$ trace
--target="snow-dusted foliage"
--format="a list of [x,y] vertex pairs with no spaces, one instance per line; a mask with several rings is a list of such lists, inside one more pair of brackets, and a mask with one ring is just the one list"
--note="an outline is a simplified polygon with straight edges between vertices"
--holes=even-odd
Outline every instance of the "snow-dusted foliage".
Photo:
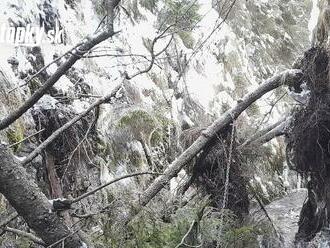
[[[221,167],[227,164],[227,148],[219,141],[208,164],[209,175],[194,173],[193,161],[170,182],[132,225],[132,238],[114,235],[119,227],[113,226],[112,220],[130,211],[122,208],[139,199],[142,191],[178,157],[185,147],[179,140],[185,139],[183,130],[201,130],[218,118],[269,77],[291,66],[297,57],[309,46],[311,33],[315,26],[318,9],[315,1],[256,0],[251,1],[201,0],[194,1],[182,0],[122,0],[115,12],[114,31],[115,35],[94,47],[75,63],[34,106],[7,130],[0,131],[0,141],[9,145],[21,161],[39,144],[47,139],[60,127],[83,112],[94,102],[113,91],[119,85],[123,86],[110,100],[96,108],[75,125],[56,138],[27,169],[50,200],[51,212],[55,210],[54,203],[73,198],[124,175],[140,171],[151,171],[156,174],[126,178],[73,205],[71,218],[63,214],[66,224],[70,225],[80,220],[88,220],[84,230],[95,230],[88,234],[97,247],[157,247],[171,247],[179,244],[187,229],[194,225],[195,215],[200,216],[202,237],[211,248],[214,240],[226,246],[236,241],[237,247],[252,247],[261,242],[262,227],[247,222],[241,227],[231,209],[224,214],[218,209],[209,209],[210,205],[217,208],[223,200],[214,197],[227,197],[222,193],[206,196],[211,191],[199,192],[208,186],[224,179],[225,168],[213,171],[214,160]],[[0,119],[16,109],[50,78],[71,54],[79,54],[73,47],[79,43],[88,41],[108,25],[109,15],[107,0],[1,0],[0,5]],[[237,151],[233,157],[240,183],[244,181],[244,218],[248,211],[250,195],[258,195],[261,204],[267,204],[277,197],[296,187],[296,175],[289,172],[285,162],[284,141],[280,137],[263,146],[249,150]],[[292,104],[307,104],[311,93],[303,84],[301,91],[277,89],[250,106],[235,122],[235,144],[238,148],[249,137],[269,124],[275,123],[288,113]],[[32,39],[37,42],[41,36],[40,44],[27,44],[8,41],[11,27],[15,30],[20,27],[27,29],[34,28],[36,32]],[[46,39],[51,30],[62,34],[55,44]],[[210,187],[222,192],[223,184]],[[266,223],[267,235],[275,235]],[[252,199],[250,207],[256,208],[257,203]],[[188,238],[200,241],[201,235]],[[230,131],[225,146],[230,143]],[[3,206],[0,195],[0,214]],[[81,247],[89,247],[87,240]],[[206,148],[201,154],[209,155]],[[237,241],[236,235],[243,237]],[[194,247],[200,244],[191,242]],[[204,161],[199,161],[200,168]]]

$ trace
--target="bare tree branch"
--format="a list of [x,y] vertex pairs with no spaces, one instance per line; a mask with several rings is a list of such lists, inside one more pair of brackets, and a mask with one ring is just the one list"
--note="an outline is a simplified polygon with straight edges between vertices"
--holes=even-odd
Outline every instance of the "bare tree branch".
[[[79,229],[75,231],[62,238],[51,244],[46,247],[47,248],[51,248],[57,246],[59,244],[61,244],[61,247],[65,247],[65,241],[71,237],[73,235],[74,235],[79,232]],[[79,246],[79,248],[81,247],[85,247],[83,246]]]
[[8,147],[11,148],[31,138],[44,131],[46,129],[42,129],[24,138],[23,139],[9,145]]
[[[204,213],[204,211],[208,203],[209,202],[205,202],[202,207],[198,212],[196,216],[196,219],[192,221],[190,226],[188,230],[184,236],[182,237],[181,242],[174,248],[187,247],[193,247],[195,248],[202,247],[203,244],[201,243],[197,245],[192,245],[185,243],[186,240],[190,238],[188,237],[192,234],[192,238],[191,236],[190,239],[193,238],[193,239],[197,239],[196,231],[198,228],[199,223],[203,217]],[[196,229],[195,230],[195,231],[192,230]],[[194,233],[196,234],[193,234]]]
[[126,175],[116,178],[92,190],[83,194],[76,198],[72,199],[60,198],[51,200],[50,202],[52,203],[54,212],[55,211],[60,211],[64,210],[71,209],[71,205],[75,203],[80,201],[85,198],[96,193],[97,192],[110,185],[121,180],[132,177],[143,175],[161,175],[161,173],[151,172],[146,171],[148,172],[139,172]]
[[281,235],[277,230],[277,229],[273,221],[269,215],[264,205],[259,197],[252,186],[249,184],[248,183],[250,190],[251,188],[252,193],[254,197],[257,201],[261,209],[264,213],[267,218],[271,224],[272,227],[276,235],[279,239],[280,240],[282,240]]
[[44,246],[46,246],[46,243],[41,239],[37,237],[31,233],[29,233],[24,231],[9,227],[5,227],[3,231],[10,232],[17,235],[28,239],[32,241],[37,244]]
[[151,60],[149,66],[143,70],[136,73],[130,76],[126,73],[126,79],[130,80],[131,79],[141,74],[149,72],[152,68],[155,62],[155,59],[164,52],[168,48],[171,43],[173,39],[173,34],[171,37],[169,41],[165,47],[160,51],[157,53],[156,54],[154,50],[155,48],[155,44],[156,44],[158,40],[163,38],[165,33],[174,25],[169,25],[166,29],[153,39],[150,50]]
[[250,143],[250,146],[256,146],[264,144],[270,141],[274,138],[285,134],[285,130],[288,125],[290,121],[290,119],[285,121],[284,121],[274,128],[257,139]]
[[236,2],[236,0],[233,0],[228,9],[223,19],[217,24],[215,26],[212,30],[203,41],[199,44],[197,44],[197,47],[195,47],[193,52],[187,61],[186,65],[188,65],[190,61],[202,48],[212,36],[216,31],[220,29],[220,28],[226,21],[228,17]]
[[82,195],[78,197],[73,199],[74,200],[70,200],[71,204],[78,202],[87,197],[114,183],[124,179],[141,175],[161,175],[161,173],[152,172],[148,172],[148,171],[146,172],[139,172],[126,175],[116,178],[98,187],[93,190]]
[[264,115],[262,119],[259,123],[257,129],[258,131],[259,129],[262,125],[264,123],[268,122],[273,111],[278,102],[281,101],[287,94],[287,92],[286,92],[284,93],[274,101],[273,100],[270,104],[270,108],[268,112]]
[[190,225],[189,229],[188,230],[182,238],[180,243],[176,246],[174,247],[176,248],[180,248],[181,246],[186,247],[186,246],[191,247],[201,247],[202,244],[201,244],[197,246],[192,246],[185,244],[185,241],[188,236],[196,224],[198,222],[195,220],[193,220]]
[[95,108],[100,105],[104,103],[109,101],[111,98],[115,96],[117,92],[121,89],[121,85],[119,85],[109,94],[99,99],[92,104],[84,111],[65,124],[60,128],[58,129],[50,136],[44,141],[32,152],[22,161],[22,165],[24,165],[30,162],[39,154],[52,142],[62,133],[69,128]]

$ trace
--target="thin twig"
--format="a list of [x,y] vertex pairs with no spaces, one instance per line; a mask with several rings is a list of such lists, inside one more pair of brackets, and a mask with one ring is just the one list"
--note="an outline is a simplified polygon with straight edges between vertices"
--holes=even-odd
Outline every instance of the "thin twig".
[[[232,157],[234,141],[236,129],[235,124],[235,122],[233,122],[232,125],[231,137],[230,139],[229,152],[226,169],[225,187],[224,192],[223,199],[222,210],[225,209],[227,200],[228,200],[229,186],[230,174],[230,170],[232,162]],[[225,152],[225,147],[224,150]]]
[[163,32],[153,39],[150,49],[151,60],[149,66],[143,70],[136,73],[130,76],[126,73],[126,79],[130,80],[131,79],[141,74],[149,72],[152,68],[155,62],[155,59],[164,52],[168,48],[172,41],[174,37],[173,34],[171,37],[169,41],[163,49],[157,53],[154,52],[155,45],[159,39],[162,39],[164,34],[174,25],[169,25]]
[[182,238],[181,241],[175,248],[179,248],[181,245],[185,245],[185,240],[189,234],[192,230],[196,222],[196,220],[192,221],[192,222],[188,230]]
[[60,243],[63,242],[68,238],[72,236],[78,232],[79,230],[79,229],[73,232],[61,239],[46,247],[46,248],[50,248],[55,246]]
[[149,174],[150,175],[162,175],[161,173],[151,172],[136,172],[138,173],[134,173],[122,176],[114,179],[96,188],[95,189],[80,196],[71,200],[71,204],[75,203],[82,200],[83,199],[89,196],[106,187],[116,182],[130,177],[134,177],[136,176]]
[[268,213],[265,207],[257,194],[252,186],[248,183],[249,187],[251,190],[254,197],[258,203],[261,209],[264,213],[271,224],[272,228],[273,228],[276,235],[281,241],[282,239],[282,238],[280,234],[281,233],[278,233],[277,229],[274,223]]
[[21,140],[9,145],[8,147],[11,148],[31,138],[40,133],[44,131],[46,129],[42,129],[26,137]]
[[5,227],[3,231],[10,232],[17,235],[28,239],[32,241],[37,244],[44,246],[46,246],[46,243],[41,239],[37,237],[31,233],[26,232],[21,230],[9,227]]
[[[264,115],[262,119],[259,123],[257,129],[258,131],[260,127],[264,122],[268,122],[269,119],[271,114],[277,103],[287,95],[287,92],[286,92],[282,94],[279,98],[274,101],[276,102],[273,102],[269,105],[271,106],[268,112]],[[267,117],[267,121],[266,119]]]

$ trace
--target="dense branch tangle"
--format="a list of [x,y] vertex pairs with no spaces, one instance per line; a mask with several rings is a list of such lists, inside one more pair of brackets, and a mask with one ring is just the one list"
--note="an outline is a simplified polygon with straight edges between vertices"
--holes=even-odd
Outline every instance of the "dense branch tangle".
[[[59,67],[53,75],[28,99],[16,110],[0,121],[0,130],[7,128],[11,124],[23,115],[27,111],[36,103],[37,103],[44,94],[75,64],[76,60],[77,61],[85,54],[96,45],[102,42],[116,34],[116,33],[113,29],[113,18],[112,21],[108,26],[107,24],[107,29],[90,36],[85,39],[85,41],[71,52],[71,56],[61,65]],[[115,0],[112,5],[112,13],[114,8],[121,1]],[[39,73],[42,71],[40,69]],[[46,69],[47,67],[43,68]],[[35,75],[32,76],[35,77]]]
[[254,102],[260,98],[269,91],[273,90],[282,85],[291,85],[292,83],[301,79],[302,74],[300,70],[287,70],[274,76],[267,80],[254,91],[250,93],[237,103],[237,105],[227,111],[217,120],[204,131],[202,133],[195,142],[170,164],[163,174],[154,180],[152,184],[140,195],[139,199],[134,202],[134,211],[132,211],[122,219],[118,220],[125,225],[130,222],[143,206],[145,206],[168,184],[170,180],[178,174],[188,162],[196,156],[208,143],[215,135],[234,120],[238,118],[240,114]]
[[[75,231],[70,230],[56,214],[50,211],[51,205],[45,195],[41,191],[34,181],[22,166],[22,165],[10,152],[6,146],[1,144],[0,147],[0,155],[2,162],[0,168],[0,193],[3,194],[10,204],[25,221],[28,225],[42,240],[36,239],[37,242],[50,246],[56,247],[60,246],[71,248],[86,247],[86,245],[77,234]],[[89,37],[74,49],[71,55],[41,87],[24,103],[16,110],[0,121],[0,130],[6,128],[19,118],[35,104],[71,67],[77,61],[94,46],[111,37],[116,33],[113,29],[114,12],[114,8],[119,4],[120,0],[114,0],[109,2],[110,11],[109,12],[109,22],[105,29]],[[90,111],[96,106],[109,100],[112,94],[101,98],[93,104],[83,114],[78,116],[62,127],[63,130],[76,122]],[[39,149],[35,150],[30,156],[30,160],[44,148],[39,146]],[[16,232],[25,235],[22,232],[12,229],[6,227],[6,231]],[[9,222],[12,218],[5,221],[4,225]],[[60,131],[54,133],[53,139]],[[43,145],[48,144],[45,141]]]

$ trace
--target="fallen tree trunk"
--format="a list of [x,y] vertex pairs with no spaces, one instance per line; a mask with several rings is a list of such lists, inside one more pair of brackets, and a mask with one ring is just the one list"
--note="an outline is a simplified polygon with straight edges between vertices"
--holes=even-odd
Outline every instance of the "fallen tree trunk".
[[0,144],[0,156],[1,160],[0,173],[0,193],[4,195],[9,202],[15,209],[20,216],[25,220],[30,228],[44,241],[46,245],[51,245],[60,240],[63,239],[64,247],[71,248],[83,247],[84,243],[80,239],[77,234],[73,233],[56,214],[51,211],[51,205],[46,197],[34,182],[32,178],[8,150],[5,145]]
[[215,135],[234,120],[247,108],[254,102],[268,92],[282,85],[292,85],[293,82],[299,80],[302,75],[301,70],[290,69],[292,70],[287,70],[272,77],[259,86],[256,90],[245,96],[242,100],[238,101],[237,105],[227,111],[217,120],[205,130],[202,133],[195,142],[178,157],[165,171],[162,175],[155,179],[153,183],[140,195],[138,200],[133,203],[134,211],[129,212],[120,222],[125,225],[130,222],[136,214],[140,211],[141,207],[146,206],[160,190],[164,188],[164,186],[168,184],[170,180],[178,174],[184,166],[200,152]]
[[276,137],[277,137],[281,136],[285,134],[287,130],[287,128],[290,124],[291,120],[291,118],[286,118],[272,125],[267,127],[259,132],[241,145],[237,148],[242,148],[255,146],[259,146],[269,142],[270,141]]
[[263,129],[257,132],[248,139],[241,144],[239,148],[248,146],[252,143],[260,138],[269,132],[283,123],[286,119],[287,118],[284,118],[275,123],[270,125]]
[[264,144],[270,141],[276,137],[278,137],[285,134],[285,130],[288,125],[289,122],[284,122],[282,123],[273,129],[250,144],[250,146],[256,146]]

